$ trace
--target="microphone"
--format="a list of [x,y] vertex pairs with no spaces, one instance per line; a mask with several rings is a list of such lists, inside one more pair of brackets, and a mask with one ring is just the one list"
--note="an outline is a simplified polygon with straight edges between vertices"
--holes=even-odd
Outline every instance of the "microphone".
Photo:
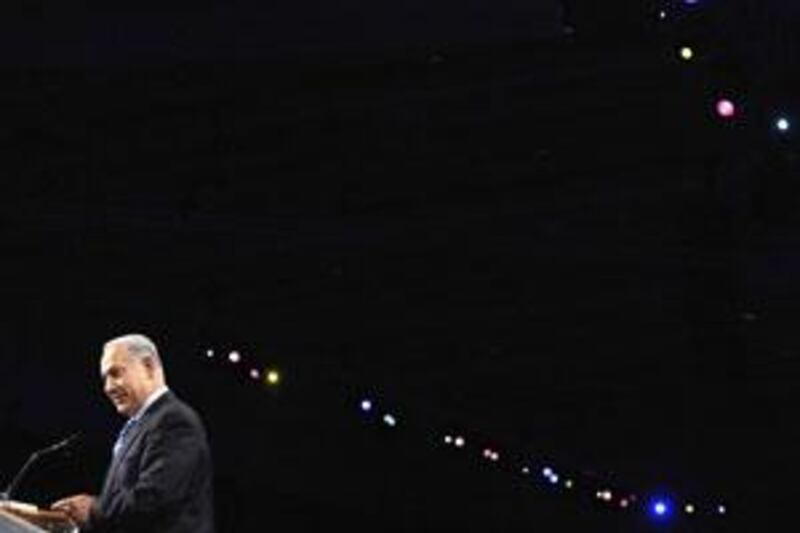
[[41,456],[41,455],[53,453],[61,450],[71,448],[75,446],[82,437],[81,432],[77,432],[58,442],[36,452],[33,453]]
[[64,450],[72,449],[81,439],[83,435],[79,432],[77,432],[60,441],[46,447],[33,452],[21,468],[8,485],[3,492],[0,492],[0,501],[7,501],[11,499],[15,490],[31,466],[42,457]]

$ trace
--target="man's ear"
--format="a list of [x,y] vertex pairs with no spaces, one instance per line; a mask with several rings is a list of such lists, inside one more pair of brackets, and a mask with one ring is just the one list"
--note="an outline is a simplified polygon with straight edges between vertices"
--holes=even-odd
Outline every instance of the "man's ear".
[[155,374],[157,367],[154,358],[150,357],[146,357],[141,360],[147,371],[149,376],[153,376]]

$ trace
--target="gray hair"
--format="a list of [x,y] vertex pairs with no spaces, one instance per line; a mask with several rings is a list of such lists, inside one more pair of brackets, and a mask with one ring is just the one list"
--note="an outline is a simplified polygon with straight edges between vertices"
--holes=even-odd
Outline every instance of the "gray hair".
[[158,367],[163,367],[156,345],[151,339],[144,335],[140,334],[128,334],[111,339],[104,344],[103,353],[107,352],[111,347],[119,345],[124,345],[129,355],[141,359],[148,357],[152,357],[156,363]]

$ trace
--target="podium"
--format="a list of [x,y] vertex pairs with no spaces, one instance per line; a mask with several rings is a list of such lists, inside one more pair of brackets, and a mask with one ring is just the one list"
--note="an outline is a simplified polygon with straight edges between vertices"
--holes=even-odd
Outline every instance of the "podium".
[[34,505],[12,501],[0,501],[0,533],[78,533],[78,528],[66,515],[58,511],[42,510]]

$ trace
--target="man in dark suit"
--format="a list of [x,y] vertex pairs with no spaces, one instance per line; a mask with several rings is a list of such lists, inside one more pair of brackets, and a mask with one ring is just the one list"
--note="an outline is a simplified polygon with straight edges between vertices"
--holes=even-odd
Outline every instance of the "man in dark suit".
[[101,363],[101,375],[105,392],[119,413],[128,419],[120,432],[100,496],[81,494],[58,500],[52,507],[67,513],[85,531],[117,533],[213,533],[212,465],[205,430],[199,416],[167,388],[163,367],[156,346],[144,335],[127,335],[109,341],[104,347]]

